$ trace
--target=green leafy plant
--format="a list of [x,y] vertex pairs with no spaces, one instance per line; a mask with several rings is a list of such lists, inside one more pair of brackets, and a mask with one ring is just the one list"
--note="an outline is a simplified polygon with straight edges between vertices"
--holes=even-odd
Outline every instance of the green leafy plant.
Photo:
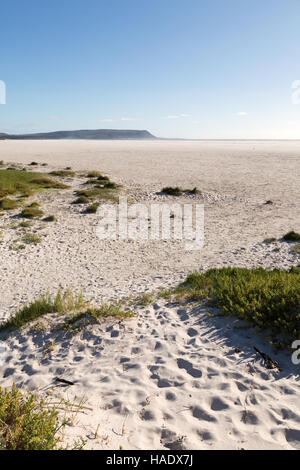
[[75,172],[74,171],[66,170],[54,170],[56,171],[52,171],[48,174],[55,176],[62,177],[73,177],[75,176]]
[[25,208],[24,208],[20,215],[25,218],[29,218],[30,219],[35,218],[39,218],[43,216],[43,211],[40,209],[36,207],[33,207],[29,206]]
[[3,210],[12,210],[17,208],[18,206],[18,202],[15,200],[7,198],[2,198],[4,199],[0,200],[0,208]]
[[53,407],[50,409],[45,409],[45,401],[40,399],[34,394],[30,394],[26,395],[21,393],[14,384],[11,390],[0,388],[0,450],[52,450],[56,449],[60,441],[60,437],[57,437],[57,433],[60,427],[58,411]]
[[37,235],[29,233],[25,235],[24,236],[22,239],[23,242],[27,244],[36,244],[41,242],[41,238]]
[[285,236],[284,234],[283,238],[286,242],[287,241],[300,241],[300,234],[296,232],[292,231],[288,232]]
[[232,315],[251,322],[259,327],[271,329],[276,334],[283,334],[296,339],[300,337],[300,271],[294,267],[289,271],[281,271],[277,269],[268,271],[261,268],[256,269],[236,268],[223,268],[221,269],[211,269],[204,273],[195,272],[189,275],[186,280],[173,291],[178,300],[192,300],[199,301],[207,299],[220,309],[223,315]]

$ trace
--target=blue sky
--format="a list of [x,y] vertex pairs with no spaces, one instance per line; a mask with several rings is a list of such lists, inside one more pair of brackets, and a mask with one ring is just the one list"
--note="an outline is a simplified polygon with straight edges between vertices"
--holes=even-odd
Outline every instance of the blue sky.
[[300,104],[292,102],[292,83],[300,78],[300,0],[58,0],[12,0],[2,3],[0,13],[0,80],[5,82],[7,87],[6,104],[0,106],[0,132],[18,133],[70,129],[95,128],[147,129],[157,136],[195,138],[300,138]]

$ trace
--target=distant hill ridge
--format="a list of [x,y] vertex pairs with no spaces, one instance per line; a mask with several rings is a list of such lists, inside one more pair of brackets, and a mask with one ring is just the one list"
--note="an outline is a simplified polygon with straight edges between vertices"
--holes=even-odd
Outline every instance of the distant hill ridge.
[[96,130],[86,130],[64,131],[48,132],[28,134],[19,134],[15,135],[11,134],[0,133],[0,139],[21,140],[38,140],[61,139],[81,139],[104,140],[116,140],[151,139],[155,139],[156,137],[146,130],[126,130],[104,129],[100,129]]

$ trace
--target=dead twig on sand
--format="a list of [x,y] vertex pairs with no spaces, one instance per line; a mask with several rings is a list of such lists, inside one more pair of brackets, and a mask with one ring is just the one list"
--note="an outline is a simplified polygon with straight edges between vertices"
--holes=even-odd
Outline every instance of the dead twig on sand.
[[259,349],[254,346],[254,349],[263,359],[267,368],[270,369],[278,369],[280,372],[281,370],[278,362],[274,360],[269,356],[265,353],[260,351]]

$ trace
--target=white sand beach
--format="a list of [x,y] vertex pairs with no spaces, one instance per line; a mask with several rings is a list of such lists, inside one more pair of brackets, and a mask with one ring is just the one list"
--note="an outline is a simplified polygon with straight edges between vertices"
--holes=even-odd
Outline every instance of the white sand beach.
[[[79,437],[87,440],[86,449],[190,449],[300,449],[300,413],[299,366],[292,365],[290,353],[273,351],[266,338],[237,320],[207,315],[207,307],[191,305],[179,306],[161,300],[144,308],[134,307],[135,317],[124,322],[109,320],[89,327],[75,336],[55,331],[57,316],[49,315],[42,319],[43,331],[38,331],[29,326],[6,339],[6,351],[0,360],[0,386],[9,386],[14,382],[23,389],[36,390],[43,394],[53,391],[54,395],[84,398],[86,408],[74,416],[72,426],[67,427],[64,438],[67,443]],[[299,265],[299,253],[294,253],[287,242],[264,243],[265,238],[274,237],[279,239],[290,230],[300,232],[299,193],[300,141],[235,141],[16,141],[2,140],[0,144],[0,161],[27,164],[34,161],[39,163],[33,170],[42,172],[71,167],[74,171],[99,170],[123,186],[124,193],[134,202],[170,201],[170,197],[158,194],[164,186],[197,187],[202,195],[178,197],[179,201],[190,200],[205,204],[205,245],[200,251],[186,251],[183,242],[174,240],[142,241],[99,240],[96,234],[97,214],[82,214],[82,208],[73,204],[74,190],[82,184],[80,177],[65,179],[70,189],[43,192],[30,198],[41,204],[46,215],[55,214],[57,221],[50,224],[35,223],[33,231],[42,238],[43,242],[20,251],[10,249],[16,237],[16,213],[1,216],[0,271],[1,284],[0,320],[10,317],[20,305],[32,301],[44,292],[56,293],[59,288],[70,288],[76,293],[83,292],[86,298],[96,304],[138,294],[175,286],[192,271],[224,266],[280,268],[285,269]],[[254,345],[274,357],[281,364],[281,370],[268,370],[254,351]],[[52,382],[57,375],[75,383],[68,389]]]

